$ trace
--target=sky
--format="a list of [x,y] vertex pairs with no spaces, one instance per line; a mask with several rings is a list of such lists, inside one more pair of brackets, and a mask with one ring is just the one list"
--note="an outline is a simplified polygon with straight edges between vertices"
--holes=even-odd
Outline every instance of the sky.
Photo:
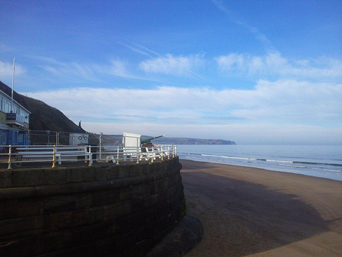
[[156,136],[211,138],[232,140],[239,144],[342,144],[342,0],[303,0],[299,1],[285,0],[198,0],[168,1],[164,0],[90,1],[63,1],[0,0],[0,80],[11,87],[12,81],[13,60],[15,56],[15,91],[40,100],[60,110],[75,123],[82,121],[83,128],[90,132],[109,134],[120,134],[127,132]]

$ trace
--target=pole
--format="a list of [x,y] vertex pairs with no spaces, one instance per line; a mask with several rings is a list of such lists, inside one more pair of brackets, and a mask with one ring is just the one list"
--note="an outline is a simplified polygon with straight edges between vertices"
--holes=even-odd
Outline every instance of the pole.
[[53,145],[53,158],[52,163],[53,161],[52,165],[52,169],[53,168],[57,167],[55,166],[56,158],[56,147],[57,146]]
[[102,158],[102,137],[103,133],[100,133],[99,140],[99,159],[101,162]]
[[12,163],[12,145],[9,145],[9,156],[8,165],[8,169],[12,169],[11,165]]
[[12,80],[12,84],[11,99],[11,114],[13,110],[13,103],[14,87],[14,83],[15,67],[15,58],[14,56],[13,63],[13,67]]

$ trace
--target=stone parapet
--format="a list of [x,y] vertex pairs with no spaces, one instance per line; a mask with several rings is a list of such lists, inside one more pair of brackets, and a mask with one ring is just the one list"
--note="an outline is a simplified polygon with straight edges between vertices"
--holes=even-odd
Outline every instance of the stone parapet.
[[0,171],[0,256],[105,256],[109,255],[122,256],[144,256],[164,236],[177,225],[184,215],[185,205],[182,182],[180,174],[181,166],[177,158],[161,162],[138,164],[117,165],[113,164],[91,167],[60,167],[55,169],[43,168],[21,169]]

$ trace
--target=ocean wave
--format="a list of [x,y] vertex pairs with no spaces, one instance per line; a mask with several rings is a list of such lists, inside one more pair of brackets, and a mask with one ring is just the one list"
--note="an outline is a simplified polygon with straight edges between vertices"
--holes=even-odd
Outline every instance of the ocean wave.
[[334,166],[338,167],[342,167],[342,163],[334,163],[318,162],[291,160],[279,160],[263,158],[242,157],[238,156],[217,155],[213,154],[199,153],[182,153],[180,154],[189,155],[200,156],[205,157],[223,159],[229,159],[238,161],[249,162],[247,163],[256,162],[269,162],[274,163],[279,165],[284,164],[302,164],[302,165],[298,165],[298,167],[305,167],[308,165]]
[[342,167],[342,164],[336,163],[328,163],[318,162],[314,162],[298,161],[294,161],[293,163],[301,164],[314,165],[322,165],[335,166]]

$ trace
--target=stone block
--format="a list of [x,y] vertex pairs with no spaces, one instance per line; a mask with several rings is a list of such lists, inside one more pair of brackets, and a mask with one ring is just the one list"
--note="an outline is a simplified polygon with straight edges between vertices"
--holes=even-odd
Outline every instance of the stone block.
[[155,182],[153,181],[148,183],[149,191],[149,195],[152,195],[156,193],[156,189]]
[[18,208],[19,204],[18,203],[18,199],[11,199],[9,200],[4,200],[0,201],[0,220],[5,219],[17,218],[18,216]]
[[86,210],[79,210],[77,211],[70,211],[59,213],[52,214],[50,215],[51,219],[51,230],[53,231],[57,231],[81,226],[85,226],[91,223],[90,213]]
[[48,216],[44,215],[40,216],[28,217],[9,219],[5,219],[0,221],[0,225],[1,229],[0,232],[0,236],[1,240],[5,235],[8,239],[9,238],[15,237],[13,238],[19,237],[23,235],[27,236],[34,235],[39,231],[41,233],[45,232],[49,230],[50,221]]
[[115,165],[110,165],[107,169],[107,179],[109,180],[118,179],[120,176],[119,170],[119,166]]
[[132,168],[132,165],[121,165],[123,166],[119,166],[119,178],[127,178],[131,176],[132,170],[134,173],[134,168]]
[[44,203],[42,199],[35,199],[29,198],[31,199],[20,199],[18,203],[18,217],[36,216],[43,215],[44,213]]
[[5,242],[3,242],[1,243],[0,250],[0,256],[24,256],[24,252],[22,250],[21,246],[21,242],[18,240],[9,240]]
[[29,240],[31,241],[27,242],[28,245],[24,248],[29,248],[33,256],[39,255],[51,252],[59,251],[59,250],[64,248],[64,237],[62,233],[49,233],[38,237],[34,238],[34,240]]
[[74,195],[60,195],[62,196],[57,196],[45,197],[44,200],[44,213],[47,214],[63,212],[72,210],[76,210],[76,199]]
[[129,201],[125,201],[127,202],[124,202],[116,204],[104,206],[104,212],[105,210],[104,216],[105,214],[105,220],[114,220],[117,218],[128,215],[131,211],[131,202]]
[[132,167],[134,172],[135,173],[130,175],[137,176],[143,177],[148,175],[149,173],[149,165],[146,163],[141,163],[143,164],[135,165]]
[[141,183],[143,184],[139,184],[133,185],[132,190],[132,196],[134,197],[138,197],[143,198],[148,196],[149,194],[149,184],[147,183]]
[[95,191],[91,192],[92,200],[92,206],[101,206],[108,205],[112,204],[117,203],[120,201],[120,189],[110,189],[106,190],[100,191]]
[[108,169],[107,169],[103,167],[97,167],[99,168],[94,168],[91,170],[92,174],[92,180],[95,181],[102,181],[107,180],[108,174]]
[[63,184],[67,182],[67,180],[66,169],[62,168],[56,168],[54,169],[45,169],[43,170],[45,182],[43,183],[47,185],[58,184]]
[[49,196],[67,194],[71,195],[69,194],[84,192],[84,184],[82,183],[67,183],[69,184],[53,185],[35,186],[36,195],[41,197],[44,196]]
[[21,170],[12,170],[12,186],[15,187],[21,187],[32,186],[43,185],[45,182],[44,174],[44,170],[42,169],[28,169],[24,170],[20,169]]
[[131,210],[133,213],[141,211],[144,207],[144,200],[140,197],[134,197],[130,200],[131,206]]
[[12,185],[12,171],[10,170],[2,170],[4,171],[0,171],[0,188],[2,188],[11,187]]
[[119,189],[120,193],[119,200],[122,201],[126,201],[131,199],[132,197],[132,187],[130,186],[126,187],[123,187]]
[[104,222],[105,218],[104,212],[104,208],[101,206],[99,207],[97,207],[89,209],[90,221],[91,219],[91,224]]
[[92,197],[91,192],[83,193],[77,194],[75,195],[76,203],[76,209],[86,209],[91,207],[92,206],[92,202],[93,198]]
[[159,202],[159,195],[157,194],[153,194],[155,195],[152,195],[149,197],[145,199],[144,200],[144,208],[149,208],[153,206],[156,206]]
[[30,187],[14,187],[4,188],[0,188],[0,199],[8,199],[25,198],[32,197],[36,196],[36,187],[32,186]]
[[67,169],[67,183],[78,182],[88,182],[92,181],[92,174],[91,169],[90,169],[86,167],[81,167],[79,168],[73,168]]

